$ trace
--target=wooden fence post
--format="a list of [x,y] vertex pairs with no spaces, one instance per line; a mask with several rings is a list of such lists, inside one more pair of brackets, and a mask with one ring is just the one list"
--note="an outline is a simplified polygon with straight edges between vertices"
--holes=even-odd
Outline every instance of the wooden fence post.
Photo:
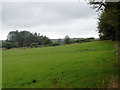
[[120,41],[118,41],[118,84],[120,88]]

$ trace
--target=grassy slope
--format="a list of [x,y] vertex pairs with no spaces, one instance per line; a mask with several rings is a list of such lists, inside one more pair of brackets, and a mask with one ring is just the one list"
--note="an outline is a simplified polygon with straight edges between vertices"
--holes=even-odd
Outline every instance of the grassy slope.
[[68,45],[55,47],[35,48],[31,49],[19,49],[17,50],[15,49],[3,51],[3,87],[6,88],[14,87],[14,88],[18,87],[22,88],[23,87],[35,88],[48,87],[68,87],[72,88],[79,87],[83,88],[86,87],[104,87],[108,84],[111,77],[111,75],[116,75],[118,71],[117,68],[117,59],[114,48],[112,43],[107,42],[103,41],[96,41],[98,42],[93,42],[77,44]]

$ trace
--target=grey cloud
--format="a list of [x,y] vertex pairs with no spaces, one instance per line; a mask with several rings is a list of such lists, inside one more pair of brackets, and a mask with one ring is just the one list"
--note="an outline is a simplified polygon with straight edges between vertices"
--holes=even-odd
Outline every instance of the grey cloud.
[[84,18],[87,19],[95,16],[95,12],[88,7],[90,6],[84,3],[29,3],[31,2],[25,3],[18,3],[13,2],[15,3],[3,3],[3,8],[2,12],[3,18],[3,25],[9,26],[22,27],[22,28],[27,27],[32,27],[43,24],[59,24],[68,23],[72,22],[72,20],[80,18]]
[[32,2],[6,2],[2,3],[2,22],[3,26],[2,30],[3,30],[0,34],[1,36],[2,34],[3,39],[6,39],[7,35],[8,32],[12,30],[28,30],[32,32],[38,32],[49,37],[50,38],[62,38],[66,35],[70,35],[72,37],[85,37],[89,36],[98,37],[96,30],[97,25],[96,27],[97,20],[95,19],[97,16],[97,12],[96,14],[95,10],[91,9],[89,4],[83,3],[48,3],[36,2],[38,3]]

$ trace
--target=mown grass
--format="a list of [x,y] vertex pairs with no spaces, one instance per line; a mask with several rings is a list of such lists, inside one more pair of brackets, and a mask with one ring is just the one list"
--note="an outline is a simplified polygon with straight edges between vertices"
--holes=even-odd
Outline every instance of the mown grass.
[[118,63],[117,58],[117,54],[113,43],[104,41],[99,41],[95,42],[90,42],[86,43],[74,44],[62,46],[51,47],[37,48],[19,49],[3,50],[3,78],[3,88],[90,88],[101,88],[108,87],[111,80],[110,79],[118,74],[118,71],[117,67]]

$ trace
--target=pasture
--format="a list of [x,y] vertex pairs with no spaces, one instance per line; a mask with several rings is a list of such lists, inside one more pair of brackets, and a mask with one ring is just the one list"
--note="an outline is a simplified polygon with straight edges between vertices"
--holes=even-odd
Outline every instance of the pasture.
[[[3,74],[2,76],[3,80],[2,82],[3,88],[96,88],[113,87],[115,86],[117,82],[118,66],[117,53],[115,49],[114,44],[111,42],[101,41],[97,41],[95,42],[81,43],[68,45],[51,47],[35,48],[17,49],[3,50],[2,55],[2,65]],[[112,84],[115,83],[115,85]],[[113,80],[114,82],[111,81]]]

